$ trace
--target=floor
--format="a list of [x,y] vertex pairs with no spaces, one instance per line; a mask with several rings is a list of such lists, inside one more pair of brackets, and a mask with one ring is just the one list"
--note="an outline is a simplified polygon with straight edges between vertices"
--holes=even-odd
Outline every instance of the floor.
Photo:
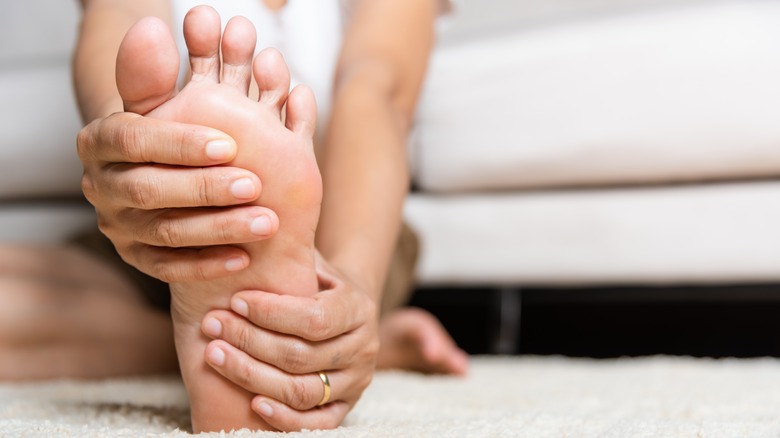
[[417,290],[412,304],[425,308],[438,316],[462,348],[472,354],[513,354],[558,355],[601,358],[663,354],[709,357],[743,357],[780,356],[780,285],[739,285],[695,288],[673,287],[653,288],[529,289],[465,288],[461,289],[431,288]]

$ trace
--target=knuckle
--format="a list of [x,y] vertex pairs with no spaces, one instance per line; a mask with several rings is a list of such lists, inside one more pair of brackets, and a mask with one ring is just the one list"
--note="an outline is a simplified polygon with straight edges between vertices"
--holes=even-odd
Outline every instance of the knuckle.
[[303,373],[307,362],[306,358],[308,350],[304,344],[296,341],[292,341],[286,345],[282,356],[281,367],[288,372],[293,373]]
[[364,348],[362,350],[364,355],[367,360],[373,361],[379,353],[380,347],[380,342],[376,337],[372,339],[372,340],[365,344]]
[[105,235],[111,239],[111,235],[113,234],[114,228],[110,220],[107,219],[105,215],[101,214],[97,214],[97,222],[98,230],[104,235]]
[[238,349],[242,351],[247,352],[253,347],[253,335],[247,325],[243,324],[236,329],[235,336],[235,345]]
[[315,401],[311,401],[311,396],[308,395],[307,387],[302,379],[293,376],[283,392],[284,400],[283,402],[294,409],[302,410],[310,408],[317,402]]
[[177,276],[174,274],[174,270],[170,264],[164,263],[155,262],[151,264],[150,275],[163,281],[168,282],[172,282],[177,280]]
[[128,196],[133,206],[141,209],[148,210],[154,208],[154,200],[158,198],[160,193],[160,189],[155,178],[147,174],[141,176],[137,176],[129,183],[127,188],[128,192]]
[[194,186],[196,187],[196,191],[195,191],[197,199],[200,205],[206,206],[210,206],[215,205],[213,202],[214,200],[210,190],[210,183],[206,169],[200,168]]
[[173,248],[181,246],[181,232],[179,227],[174,224],[176,223],[169,220],[163,220],[158,223],[152,229],[152,234],[151,238],[154,244],[158,246],[172,247]]
[[191,280],[198,281],[204,281],[212,279],[212,277],[209,273],[208,265],[206,261],[198,260],[194,265],[194,269]]
[[[178,260],[174,263],[163,260],[166,257],[158,257],[158,260],[154,263],[152,268],[153,274],[150,275],[165,282],[197,282],[211,280],[204,262],[200,261],[182,260]],[[187,257],[180,252],[186,250],[182,249],[175,249],[179,257]]]
[[111,140],[120,155],[129,161],[146,161],[143,155],[143,145],[144,137],[133,123],[125,123],[120,125],[115,131],[115,135]]
[[179,281],[184,277],[180,274],[180,270],[176,268],[166,264],[158,264],[153,266],[151,276],[159,279],[165,282],[175,282]]
[[329,318],[325,308],[319,303],[318,303],[310,307],[306,320],[306,330],[309,339],[317,341],[327,339],[329,334],[330,324]]
[[215,218],[212,229],[218,236],[222,242],[228,242],[232,241],[235,235],[236,230],[240,229],[240,225],[236,224],[232,216],[224,215],[224,214]]
[[96,194],[95,185],[93,180],[91,176],[85,172],[82,176],[81,183],[81,189],[84,194],[86,198],[91,204],[95,205],[95,198]]
[[240,386],[244,388],[249,388],[253,387],[255,372],[254,367],[250,364],[241,360],[237,365],[235,375],[236,383]]
[[[137,266],[139,270],[143,271],[153,277],[168,283],[181,281],[186,278],[183,268],[180,264],[164,261],[165,257],[160,257],[158,253],[155,257],[144,257],[150,254],[139,254],[136,259],[147,261],[145,265],[149,269],[145,270]],[[143,251],[148,251],[148,247],[144,247]]]
[[197,144],[192,139],[191,131],[185,130],[176,130],[170,133],[171,137],[171,143],[180,146],[172,149],[172,154],[177,163],[185,164],[188,160],[187,151],[190,149],[180,145],[184,145]]
[[76,142],[77,153],[81,161],[85,163],[93,159],[93,143],[92,141],[94,133],[93,132],[94,122],[84,127],[77,133]]

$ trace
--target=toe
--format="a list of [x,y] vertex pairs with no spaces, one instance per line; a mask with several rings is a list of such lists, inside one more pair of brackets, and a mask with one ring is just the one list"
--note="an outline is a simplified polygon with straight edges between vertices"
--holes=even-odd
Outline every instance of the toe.
[[127,33],[119,48],[116,64],[116,80],[118,90],[123,100],[125,111],[141,114],[146,114],[175,95],[179,64],[178,53],[170,31],[164,22],[154,17],[148,17],[138,21]]
[[281,53],[277,50],[272,48],[266,48],[259,53],[255,59],[253,64],[254,76],[259,88],[259,101],[275,108],[278,113],[281,114],[281,110],[287,99],[290,85],[290,73]]
[[208,6],[199,6],[190,10],[184,18],[184,37],[188,48],[193,81],[206,80],[218,82],[220,69],[220,58],[219,54],[221,34],[221,27],[219,14],[212,8]]
[[256,43],[256,32],[254,27],[248,19],[238,16],[231,19],[227,25],[222,38],[222,74],[221,83],[231,85],[246,95],[248,92],[251,78],[252,62],[252,56],[254,52]]
[[288,129],[307,137],[313,137],[316,126],[316,104],[313,92],[307,86],[299,85],[294,88],[287,101],[285,123]]

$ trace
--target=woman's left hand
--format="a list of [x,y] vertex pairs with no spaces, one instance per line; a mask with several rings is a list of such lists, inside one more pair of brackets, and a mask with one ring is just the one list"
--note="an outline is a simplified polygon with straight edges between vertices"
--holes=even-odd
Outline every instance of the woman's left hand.
[[[252,402],[252,409],[273,427],[283,431],[295,431],[303,429],[329,429],[338,427],[372,379],[378,350],[378,312],[376,303],[345,276],[318,257],[317,269],[322,291],[311,297],[300,297],[257,291],[240,291],[231,298],[232,311],[218,310],[208,313],[203,320],[204,333],[212,339],[206,350],[206,360],[214,369],[239,386],[257,395]],[[328,402],[315,410],[323,398],[326,388],[317,372],[326,372],[332,390]],[[215,348],[224,351],[224,359],[220,365],[210,359]]]

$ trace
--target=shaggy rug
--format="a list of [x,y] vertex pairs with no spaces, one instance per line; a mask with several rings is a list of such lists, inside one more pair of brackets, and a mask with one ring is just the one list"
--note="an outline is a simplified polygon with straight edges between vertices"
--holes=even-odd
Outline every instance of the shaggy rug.
[[[284,435],[291,437],[606,437],[780,437],[780,359],[723,360],[659,357],[599,361],[553,357],[476,357],[466,379],[393,372],[379,373],[343,426],[333,431],[306,431]],[[189,427],[186,396],[179,380],[173,376],[88,382],[57,381],[28,384],[0,384],[0,437],[184,437]],[[278,437],[282,434],[244,431],[208,434],[204,436]]]

